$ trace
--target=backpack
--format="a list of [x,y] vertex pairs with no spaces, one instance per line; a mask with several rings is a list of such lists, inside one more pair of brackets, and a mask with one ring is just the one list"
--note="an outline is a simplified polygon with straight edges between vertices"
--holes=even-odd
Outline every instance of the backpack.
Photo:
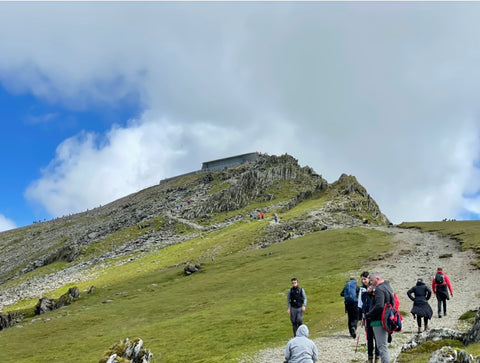
[[385,303],[384,306],[381,317],[382,325],[385,331],[390,334],[394,332],[400,332],[402,328],[402,321],[403,319],[400,312],[399,308],[400,302],[397,294],[393,293],[392,301],[393,299],[393,305],[390,303]]
[[437,272],[435,276],[435,284],[439,285],[443,285],[445,283],[444,278],[444,277],[443,273]]
[[345,302],[356,302],[358,301],[357,296],[357,285],[355,280],[348,280],[345,286],[344,291],[344,298]]

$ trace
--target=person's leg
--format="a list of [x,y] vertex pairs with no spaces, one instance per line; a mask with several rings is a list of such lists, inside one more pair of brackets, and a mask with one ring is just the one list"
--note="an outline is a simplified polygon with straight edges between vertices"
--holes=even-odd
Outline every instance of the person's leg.
[[417,319],[418,333],[421,333],[422,329],[421,331],[421,325],[422,317],[417,315]]
[[424,329],[425,331],[429,330],[428,323],[429,318],[428,317],[424,317]]
[[294,336],[296,336],[296,332],[299,326],[302,325],[303,317],[303,312],[301,308],[291,308],[291,321],[292,323]]
[[357,322],[358,314],[358,309],[357,311],[355,304],[357,303],[349,303],[347,306],[348,324],[348,328],[351,336],[354,338],[356,337],[356,332],[357,326],[358,320]]
[[437,292],[437,297],[438,317],[441,318],[442,316],[441,310],[442,308],[442,299]]
[[372,358],[373,360],[374,350],[374,341],[373,332],[372,328],[368,322],[366,322],[365,328],[366,332],[367,346],[367,354],[369,359]]
[[447,301],[446,296],[443,300],[443,315],[446,316],[447,316]]
[[378,326],[374,326],[373,329],[374,334],[376,343],[379,350],[381,359],[381,363],[390,363],[390,354],[388,348],[387,337],[388,339],[388,333],[384,330],[382,326]]

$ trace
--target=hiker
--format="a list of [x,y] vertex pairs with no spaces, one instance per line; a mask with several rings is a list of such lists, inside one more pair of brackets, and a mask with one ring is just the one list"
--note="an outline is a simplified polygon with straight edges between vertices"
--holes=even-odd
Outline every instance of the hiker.
[[424,282],[422,278],[418,278],[415,286],[408,290],[407,293],[408,298],[413,301],[413,306],[411,310],[414,320],[416,317],[418,328],[418,333],[422,333],[422,317],[424,322],[424,331],[429,330],[428,322],[432,317],[433,311],[428,301],[432,295],[432,291]]
[[442,304],[443,306],[443,315],[447,316],[447,301],[449,299],[448,289],[453,299],[453,291],[451,283],[449,277],[443,271],[443,267],[438,267],[435,275],[432,281],[432,292],[436,295],[438,306],[438,317],[442,319]]
[[308,338],[309,334],[308,326],[301,324],[298,329],[296,337],[289,340],[285,349],[285,363],[313,363],[318,361],[318,350],[315,344],[312,340]]
[[360,288],[358,302],[359,309],[359,313],[362,324],[365,328],[367,344],[367,351],[368,363],[376,363],[380,362],[380,353],[377,345],[375,342],[372,326],[370,321],[365,319],[365,315],[370,309],[372,305],[373,295],[373,287],[371,284],[368,271],[364,271],[361,275],[362,286]]
[[297,330],[302,324],[303,318],[303,313],[306,309],[307,299],[304,289],[298,286],[298,281],[295,277],[291,279],[292,286],[289,290],[287,296],[287,314],[289,314],[293,329],[293,334],[295,338]]
[[345,313],[347,313],[348,319],[348,327],[350,335],[355,339],[358,322],[358,297],[359,289],[357,285],[355,277],[350,277],[342,291],[341,290],[340,296],[344,297]]
[[388,349],[388,341],[389,335],[382,325],[382,314],[385,302],[394,305],[393,296],[393,291],[390,285],[389,281],[383,279],[379,272],[375,272],[370,275],[370,280],[374,289],[372,305],[370,310],[366,315],[366,319],[369,320],[373,330],[376,344],[380,353],[381,363],[390,363],[390,353]]

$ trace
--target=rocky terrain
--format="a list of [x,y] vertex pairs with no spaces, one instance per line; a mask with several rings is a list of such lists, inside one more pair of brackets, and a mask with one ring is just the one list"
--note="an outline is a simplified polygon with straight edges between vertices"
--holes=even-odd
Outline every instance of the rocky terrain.
[[[297,160],[286,154],[281,156],[262,155],[256,163],[246,163],[217,172],[198,173],[170,179],[165,182],[88,211],[0,233],[0,311],[20,299],[31,297],[41,297],[44,293],[69,283],[85,279],[114,258],[132,255],[139,252],[144,253],[193,238],[202,233],[221,228],[251,216],[256,211],[247,209],[251,203],[261,203],[264,213],[273,210],[284,211],[313,196],[323,196],[326,200],[322,207],[299,219],[283,223],[266,231],[266,235],[258,239],[253,247],[259,247],[307,234],[325,227],[332,228],[363,225],[364,218],[377,225],[387,225],[389,221],[372,198],[354,176],[343,175],[336,181],[330,184],[308,166],[300,167]],[[21,283],[7,284],[29,272],[62,261],[70,262],[66,268],[30,278]],[[230,213],[227,219],[217,220],[218,213]]]

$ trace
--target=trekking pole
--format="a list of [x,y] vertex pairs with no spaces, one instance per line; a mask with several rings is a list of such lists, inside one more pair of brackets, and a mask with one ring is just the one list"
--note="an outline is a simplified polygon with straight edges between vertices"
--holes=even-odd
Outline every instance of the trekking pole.
[[[355,355],[356,354],[358,347],[360,335],[360,334],[359,332],[357,339],[355,351]],[[364,320],[362,317],[361,328],[364,327]]]

